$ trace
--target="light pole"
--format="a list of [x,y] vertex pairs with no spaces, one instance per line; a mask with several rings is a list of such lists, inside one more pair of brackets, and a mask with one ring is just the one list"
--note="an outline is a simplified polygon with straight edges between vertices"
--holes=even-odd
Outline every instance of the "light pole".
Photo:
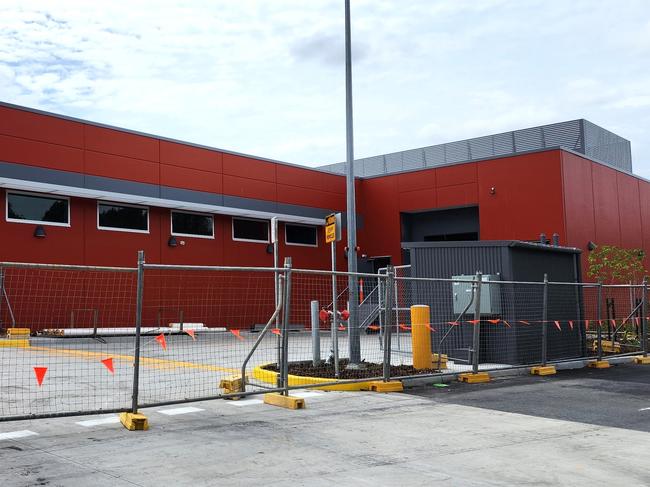
[[[345,0],[345,55],[346,77],[346,167],[347,229],[348,249],[347,253],[348,263],[348,272],[357,273],[356,207],[355,198],[353,128],[352,87],[350,8],[350,0]],[[348,332],[349,336],[349,368],[357,368],[361,362],[360,351],[360,342],[358,312],[358,298],[357,277],[350,275],[348,284],[349,308]]]

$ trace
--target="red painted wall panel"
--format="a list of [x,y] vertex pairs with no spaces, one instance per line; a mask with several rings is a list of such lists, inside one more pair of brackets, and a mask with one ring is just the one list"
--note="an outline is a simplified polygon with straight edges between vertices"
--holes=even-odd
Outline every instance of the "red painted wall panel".
[[228,175],[224,173],[223,178],[223,194],[235,196],[259,199],[271,201],[276,201],[276,184],[270,182],[257,179],[253,179]]
[[281,164],[276,165],[277,184],[279,184],[313,189],[332,193],[345,194],[345,177],[312,170],[293,167]]
[[198,170],[163,164],[160,164],[160,185],[216,193],[222,193],[222,175],[218,173],[202,171]]
[[0,134],[78,148],[83,148],[83,124],[55,117],[51,117],[6,107],[0,107]]
[[436,191],[432,188],[402,192],[399,193],[399,211],[425,210],[435,208],[439,205],[437,205]]
[[311,188],[307,188],[277,184],[277,202],[301,205],[320,208],[329,208],[344,211],[346,204],[345,194],[335,193]]
[[639,181],[639,194],[640,210],[642,227],[641,227],[643,243],[643,247],[646,253],[645,264],[648,269],[650,266],[650,183],[643,181]]
[[[566,240],[562,194],[562,180],[560,150],[478,162],[480,234],[482,240],[518,239],[525,240],[536,240],[542,232],[551,235],[558,232],[561,242]],[[491,187],[495,187],[495,194],[490,193]]]
[[621,236],[619,216],[618,191],[616,180],[616,171],[605,166],[592,164],[592,173],[595,221],[596,226],[595,241],[600,244],[605,244],[621,246]]
[[398,188],[400,192],[405,192],[419,190],[429,189],[436,186],[436,170],[432,169],[406,173],[398,175]]
[[112,129],[104,128],[91,125],[85,125],[85,146],[88,150],[138,159],[158,162],[160,158],[159,155],[159,142],[156,138],[137,135]]
[[247,157],[229,154],[223,154],[223,174],[248,178],[253,178],[265,181],[276,182],[276,164]]
[[42,142],[8,136],[0,135],[0,160],[10,162],[59,170],[79,172],[83,172],[83,150],[55,144]]
[[467,183],[451,186],[446,186],[437,188],[436,193],[437,203],[439,208],[478,204],[478,187],[477,183]]
[[639,180],[631,176],[618,172],[616,173],[621,239],[621,245],[626,248],[643,248],[643,240],[641,226],[641,214],[639,194]]
[[436,169],[437,177],[437,184],[439,187],[448,186],[452,186],[462,184],[474,183],[478,182],[477,163],[471,163],[467,164],[463,164]]
[[223,154],[217,151],[199,148],[161,140],[160,143],[160,161],[161,163],[199,170],[221,173],[223,166]]
[[85,156],[85,173],[93,175],[153,184],[159,184],[160,180],[159,170],[159,164],[152,162],[96,152],[86,151]]

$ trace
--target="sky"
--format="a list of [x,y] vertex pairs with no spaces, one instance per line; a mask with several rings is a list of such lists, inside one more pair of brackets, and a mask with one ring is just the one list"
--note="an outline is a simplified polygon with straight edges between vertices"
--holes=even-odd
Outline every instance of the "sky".
[[[155,0],[67,1],[1,0],[0,5],[0,100],[93,121],[214,147],[310,166],[345,161],[344,0]],[[355,157],[359,158],[583,117],[632,141],[633,172],[650,179],[650,0],[352,0],[353,81]]]

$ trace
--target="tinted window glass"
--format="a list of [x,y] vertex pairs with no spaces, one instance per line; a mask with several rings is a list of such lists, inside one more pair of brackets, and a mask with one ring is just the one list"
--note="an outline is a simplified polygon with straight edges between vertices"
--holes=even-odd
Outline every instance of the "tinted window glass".
[[269,222],[262,220],[257,220],[239,219],[233,218],[233,238],[238,239],[268,242]]
[[98,204],[99,220],[99,226],[103,227],[132,230],[148,231],[148,209],[145,208],[131,207],[109,204]]
[[177,234],[183,234],[213,237],[213,220],[212,216],[172,211],[172,233]]
[[317,245],[317,228],[314,226],[287,224],[285,225],[286,233],[286,244],[292,244],[309,245],[313,246]]
[[8,205],[7,214],[9,219],[27,220],[51,223],[58,223],[65,224],[69,223],[68,218],[68,200],[53,197],[8,193],[7,198]]

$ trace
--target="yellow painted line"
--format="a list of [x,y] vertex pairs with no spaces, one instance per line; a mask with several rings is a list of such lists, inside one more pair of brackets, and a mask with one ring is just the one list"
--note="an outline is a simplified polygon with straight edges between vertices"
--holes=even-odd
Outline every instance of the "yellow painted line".
[[[182,361],[144,357],[140,357],[140,364],[144,366],[159,369],[165,369],[186,368],[210,371],[226,372],[231,373],[239,373],[240,370],[232,368]],[[93,352],[78,350],[67,350],[48,347],[37,347],[33,346],[25,350],[36,352],[43,352],[54,355],[66,355],[90,359],[101,359],[111,356],[113,359],[130,362],[134,362],[135,357],[130,355],[116,355],[104,352]]]

